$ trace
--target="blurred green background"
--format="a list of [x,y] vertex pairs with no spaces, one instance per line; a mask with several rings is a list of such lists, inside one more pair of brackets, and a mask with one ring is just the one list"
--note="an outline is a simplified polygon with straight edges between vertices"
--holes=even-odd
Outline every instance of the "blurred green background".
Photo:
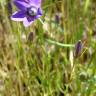
[[42,5],[43,15],[40,19],[43,21],[41,22],[40,20],[36,20],[30,27],[26,28],[23,26],[22,22],[17,22],[11,21],[10,16],[17,10],[18,10],[14,4],[13,5],[13,0],[0,0],[0,96],[96,96],[96,0],[42,0]]

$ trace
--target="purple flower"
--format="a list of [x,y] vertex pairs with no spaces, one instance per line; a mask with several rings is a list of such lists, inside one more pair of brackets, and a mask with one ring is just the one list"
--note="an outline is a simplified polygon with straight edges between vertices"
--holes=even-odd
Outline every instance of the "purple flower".
[[82,42],[80,39],[75,46],[75,55],[74,53],[75,57],[81,56],[80,55],[83,47]]
[[15,5],[16,5],[19,10],[20,11],[15,12],[11,17],[12,20],[17,21],[23,21],[24,26],[27,27],[31,24],[32,24],[32,22],[42,16],[41,4],[41,0],[14,0]]

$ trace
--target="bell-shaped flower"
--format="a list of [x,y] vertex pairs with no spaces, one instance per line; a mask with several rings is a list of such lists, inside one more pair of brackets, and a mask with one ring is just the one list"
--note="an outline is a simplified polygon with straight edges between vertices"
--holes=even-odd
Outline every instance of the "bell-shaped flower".
[[14,13],[13,14],[11,17],[12,20],[17,21],[23,21],[24,26],[27,27],[31,24],[32,24],[33,21],[41,17],[42,15],[41,4],[41,0],[14,0],[14,4],[16,5],[19,10]]

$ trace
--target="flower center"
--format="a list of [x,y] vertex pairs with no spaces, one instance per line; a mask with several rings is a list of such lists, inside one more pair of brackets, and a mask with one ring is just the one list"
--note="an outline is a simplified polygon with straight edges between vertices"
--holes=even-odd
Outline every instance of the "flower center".
[[35,7],[33,6],[28,9],[28,14],[31,16],[36,16],[37,14],[38,9]]

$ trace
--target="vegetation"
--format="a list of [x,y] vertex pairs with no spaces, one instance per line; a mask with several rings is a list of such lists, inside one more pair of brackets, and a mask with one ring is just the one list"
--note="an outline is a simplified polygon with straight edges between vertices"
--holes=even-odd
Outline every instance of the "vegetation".
[[15,22],[10,19],[10,16],[17,10],[18,10],[14,4],[13,5],[13,0],[0,0],[0,96],[96,96],[96,0],[42,0],[42,6],[43,14],[41,18],[34,21],[30,26],[26,28],[22,23],[23,22]]

